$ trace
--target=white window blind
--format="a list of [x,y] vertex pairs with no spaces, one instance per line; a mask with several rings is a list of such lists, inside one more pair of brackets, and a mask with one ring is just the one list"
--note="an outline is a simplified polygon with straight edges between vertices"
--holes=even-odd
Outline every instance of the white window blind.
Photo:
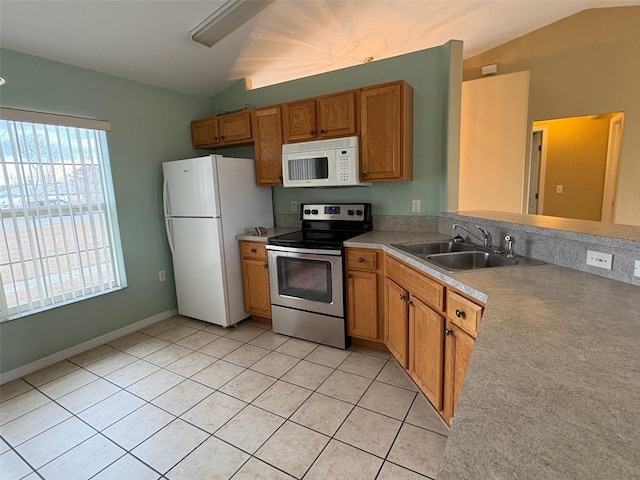
[[124,275],[119,268],[121,257],[119,252],[112,189],[105,131],[99,128],[108,128],[108,122],[93,121],[35,113],[2,109],[0,123],[0,216],[3,224],[0,242],[0,319],[12,318],[110,291],[122,286]]

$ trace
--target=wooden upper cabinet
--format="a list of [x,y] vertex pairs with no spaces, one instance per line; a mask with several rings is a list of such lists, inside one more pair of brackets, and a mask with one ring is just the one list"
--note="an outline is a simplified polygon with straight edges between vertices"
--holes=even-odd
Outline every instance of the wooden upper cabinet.
[[360,171],[365,181],[413,180],[413,89],[404,80],[390,83],[361,89],[360,94],[360,111],[361,131],[360,154]]
[[252,140],[251,127],[251,116],[249,111],[238,112],[238,113],[224,115],[218,117],[219,125],[220,141],[223,143],[231,143],[251,141]]
[[358,91],[354,90],[285,104],[283,108],[284,114],[283,122],[284,142],[289,143],[308,140],[348,136],[357,134],[356,105]]
[[198,120],[191,121],[192,143],[194,148],[206,148],[244,143],[249,143],[252,141],[251,120],[251,113],[248,111],[239,112]]
[[344,93],[320,97],[317,102],[318,104],[318,125],[319,129],[318,134],[319,137],[329,137],[355,135],[357,133],[356,116],[356,101],[357,91],[350,91]]
[[218,122],[217,118],[209,118],[211,119],[196,120],[192,121],[191,124],[192,144],[194,148],[205,148],[219,143]]
[[254,110],[252,117],[252,122],[255,146],[256,172],[256,181],[257,185],[265,186],[282,185],[282,120],[281,107],[277,106]]
[[316,138],[317,133],[316,114],[316,103],[315,99],[311,99],[302,101],[285,104],[283,107],[284,117],[284,123],[283,127],[285,143],[289,143],[307,140]]

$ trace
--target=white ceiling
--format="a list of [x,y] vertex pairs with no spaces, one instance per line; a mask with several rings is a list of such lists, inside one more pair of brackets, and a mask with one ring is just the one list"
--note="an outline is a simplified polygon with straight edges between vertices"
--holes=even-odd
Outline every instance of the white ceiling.
[[[222,4],[222,0],[196,1],[186,0],[136,1],[0,0],[0,47],[188,93],[210,96],[225,89],[233,82],[246,77],[252,80],[254,88],[356,65],[369,55],[377,60],[441,45],[452,39],[464,40],[464,58],[469,57],[584,9],[590,8],[640,4],[640,0],[389,0],[278,0],[249,22],[212,48],[190,41],[189,32]],[[10,72],[1,72],[8,82],[12,81]]]

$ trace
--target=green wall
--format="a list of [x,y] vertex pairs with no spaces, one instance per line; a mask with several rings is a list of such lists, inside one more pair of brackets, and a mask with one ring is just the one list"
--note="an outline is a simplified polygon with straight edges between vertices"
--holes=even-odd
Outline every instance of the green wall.
[[[371,187],[313,188],[291,188],[273,187],[274,213],[291,213],[290,202],[330,201],[335,202],[360,201],[371,202],[373,215],[411,215],[411,199],[421,199],[422,215],[437,214],[446,209],[447,167],[447,147],[451,65],[455,62],[462,62],[462,58],[454,58],[462,49],[453,48],[458,41],[452,41],[442,46],[374,62],[258,89],[246,91],[242,80],[228,89],[211,98],[211,114],[217,114],[219,110],[235,110],[249,104],[258,107],[397,80],[404,79],[414,88],[414,180],[410,182],[391,182],[375,184]],[[254,156],[253,147],[220,149],[216,152],[229,156]],[[461,78],[452,83],[460,87]]]
[[[0,50],[0,75],[8,81],[0,90],[0,106],[110,120],[112,130],[107,136],[128,286],[122,290],[0,324],[0,371],[4,372],[167,310],[176,308],[175,289],[172,275],[171,258],[163,225],[161,204],[162,162],[194,156],[190,141],[190,120],[209,115],[208,98],[192,96],[6,50]],[[158,272],[161,268],[167,271],[167,282],[158,282]]]

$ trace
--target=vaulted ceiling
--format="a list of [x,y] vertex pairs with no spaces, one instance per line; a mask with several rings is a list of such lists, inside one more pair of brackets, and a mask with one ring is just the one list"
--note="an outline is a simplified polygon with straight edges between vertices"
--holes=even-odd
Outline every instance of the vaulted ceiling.
[[498,0],[278,0],[215,46],[209,48],[191,41],[188,33],[217,9],[224,0],[208,1],[172,0],[114,1],[0,0],[0,47],[187,93],[209,96],[221,91],[240,78],[251,78],[254,88],[356,65],[370,56],[377,60],[441,45],[451,39],[464,40],[464,57],[469,57],[585,9],[640,4],[640,0]]

